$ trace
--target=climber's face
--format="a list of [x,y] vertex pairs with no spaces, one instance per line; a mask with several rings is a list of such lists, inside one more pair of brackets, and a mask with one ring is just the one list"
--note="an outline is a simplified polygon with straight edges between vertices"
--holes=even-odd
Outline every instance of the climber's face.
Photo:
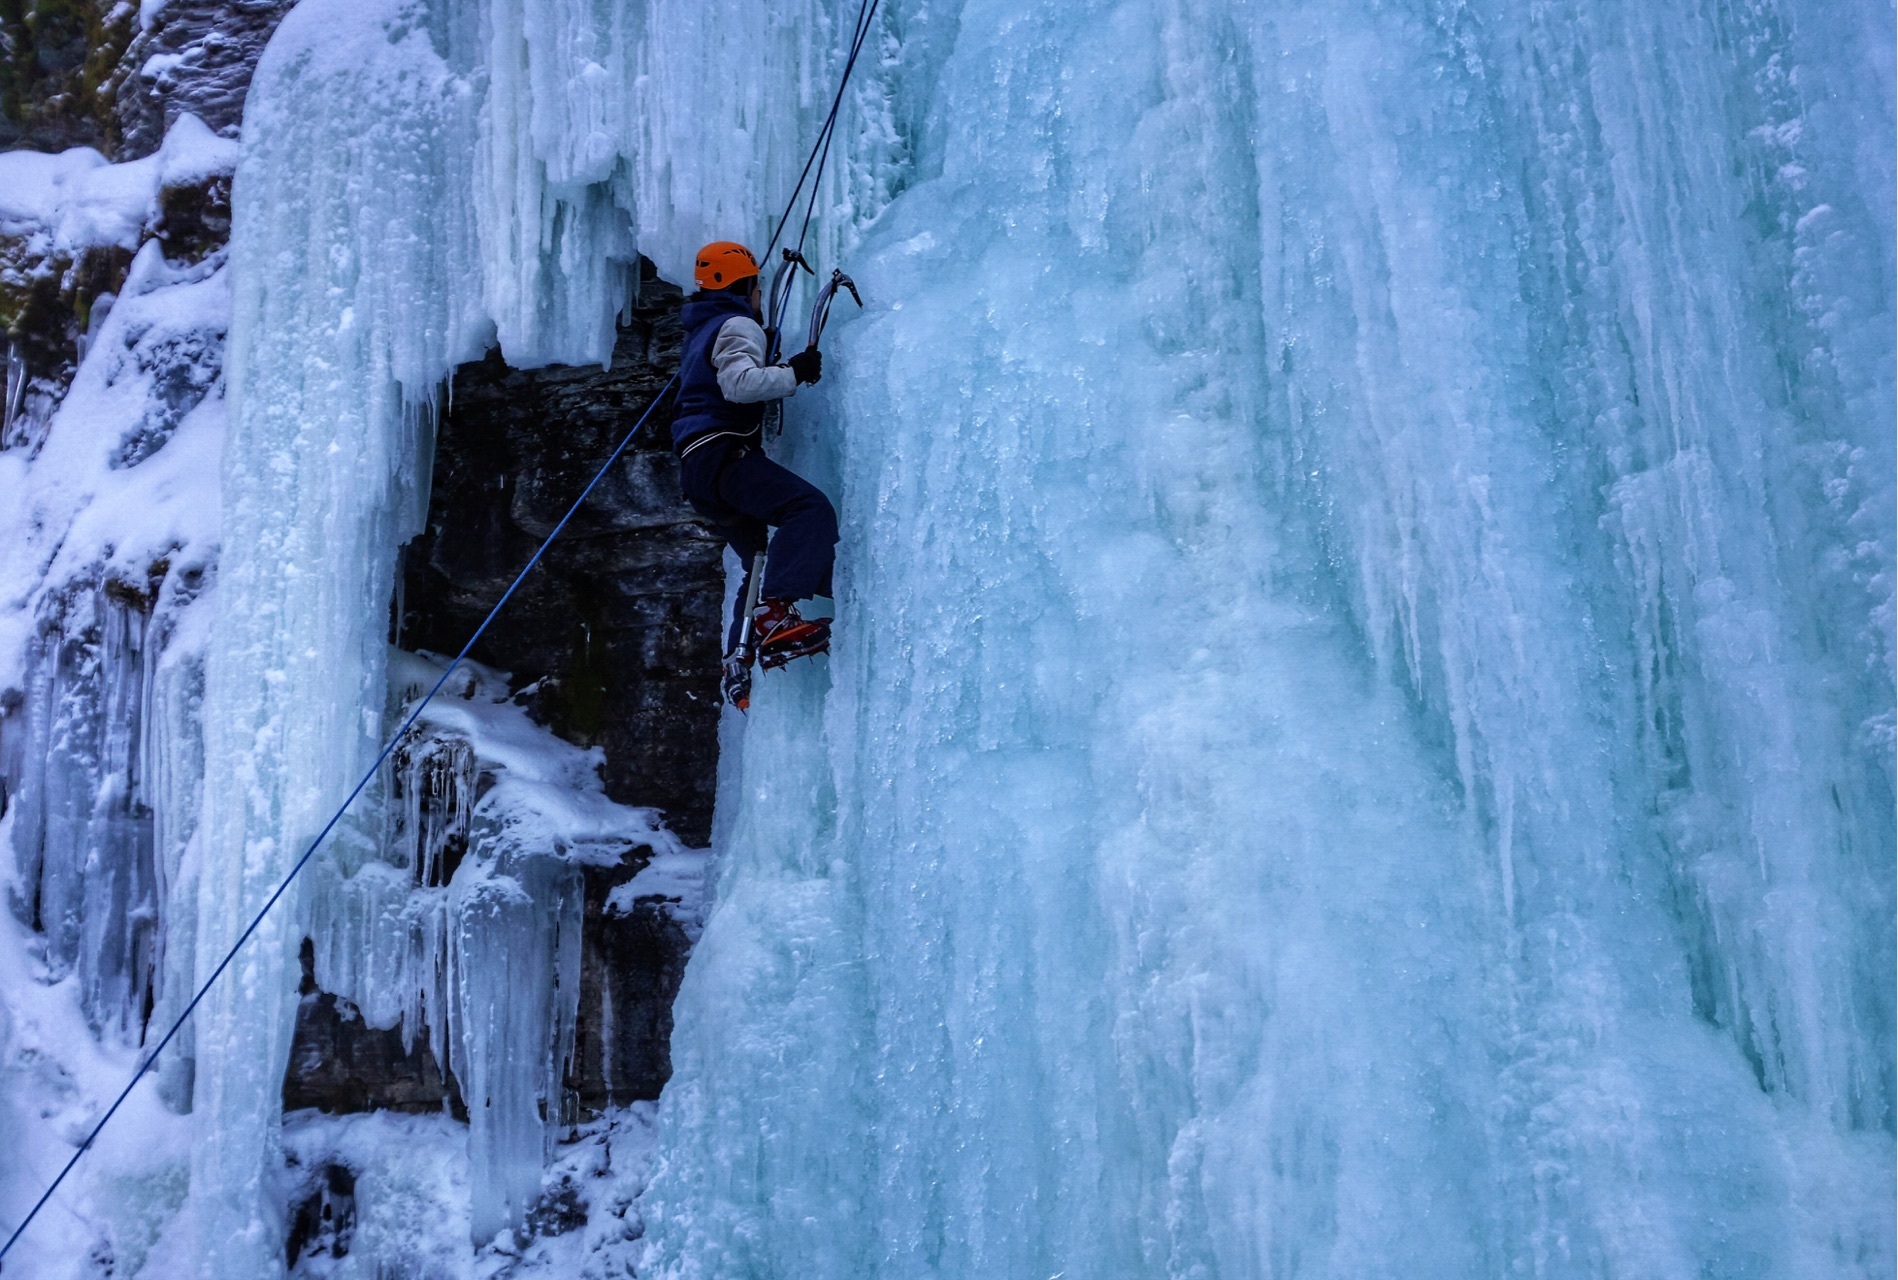
[[755,317],[762,319],[762,295],[759,278],[754,276],[751,289],[748,294],[748,301]]

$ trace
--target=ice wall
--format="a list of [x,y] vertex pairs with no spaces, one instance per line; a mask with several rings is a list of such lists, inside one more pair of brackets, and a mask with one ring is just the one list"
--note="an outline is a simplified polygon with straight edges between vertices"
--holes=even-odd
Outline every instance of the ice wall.
[[[1019,7],[970,0],[884,12],[849,98],[815,233],[820,263],[847,255],[873,310],[835,329],[825,388],[800,397],[781,449],[840,497],[846,525],[837,651],[763,684],[750,721],[728,727],[719,825],[721,897],[681,999],[646,1263],[665,1275],[1837,1275],[1892,1266],[1891,12],[1881,8],[1250,4],[1200,0]],[[187,794],[209,779],[202,824],[153,833],[196,902],[184,957],[204,975],[364,767],[383,730],[390,556],[421,513],[434,394],[451,367],[495,341],[515,364],[604,359],[636,246],[676,279],[706,237],[763,239],[827,99],[854,5],[303,0],[258,69],[237,188],[223,570],[203,678],[204,756],[148,745],[139,776]],[[395,859],[371,808],[198,1014],[192,1176],[200,1274],[266,1277],[282,1266],[277,1115],[301,924],[314,926],[326,986],[441,1046],[496,1113],[475,1127],[469,1230],[517,1221],[534,1190],[562,1037],[568,867],[509,860],[504,830],[438,885],[426,834]],[[189,662],[149,687],[182,728],[200,678]]]
[[[850,133],[842,183],[894,195],[849,258],[872,312],[835,330],[824,395],[792,411],[785,451],[842,499],[839,635],[829,662],[763,680],[748,723],[730,726],[720,792],[718,901],[680,995],[645,1264],[665,1276],[1879,1275],[1892,1268],[1892,29],[1888,7],[1134,3],[1036,9],[978,1],[888,15],[865,83],[897,141]],[[730,99],[702,62],[717,124]]]
[[[467,337],[448,266],[458,241],[437,222],[436,173],[448,164],[442,68],[417,10],[377,5],[378,22],[324,22],[319,6],[302,6],[285,20],[260,64],[247,109],[246,149],[233,190],[232,260],[236,291],[228,367],[234,415],[225,454],[219,618],[209,656],[205,700],[206,787],[196,975],[204,980],[373,758],[382,730],[384,631],[394,548],[425,510],[427,402],[441,363]],[[295,1007],[293,954],[302,929],[296,910],[275,911],[194,1017],[198,1052],[191,1182],[199,1213],[199,1269],[204,1276],[266,1276],[281,1270],[284,1244],[266,1181],[282,1163],[276,1123]],[[348,150],[324,146],[337,132],[356,141]]]
[[[372,760],[385,731],[386,631],[394,552],[424,515],[435,400],[453,367],[496,344],[514,365],[607,360],[630,281],[627,16],[609,5],[308,1],[283,21],[259,65],[248,100],[231,251],[236,290],[230,360],[233,423],[224,475],[226,547],[205,687],[206,775],[196,960],[205,979]],[[468,810],[475,846],[448,887],[434,881],[420,839],[387,841],[377,818],[380,786],[197,1012],[192,1180],[200,1246],[192,1263],[205,1277],[269,1276],[282,1270],[284,1223],[274,1180],[282,1161],[278,1112],[295,1006],[294,948],[306,924],[321,941],[318,970],[328,990],[359,1003],[377,1025],[430,1034],[480,1111],[472,1126],[472,1227],[483,1241],[519,1219],[539,1188],[573,1016],[579,902],[574,831],[556,822],[530,837],[482,826],[511,811],[501,800]],[[649,816],[609,806],[615,859],[632,835],[659,839]],[[605,805],[590,767],[560,782]]]

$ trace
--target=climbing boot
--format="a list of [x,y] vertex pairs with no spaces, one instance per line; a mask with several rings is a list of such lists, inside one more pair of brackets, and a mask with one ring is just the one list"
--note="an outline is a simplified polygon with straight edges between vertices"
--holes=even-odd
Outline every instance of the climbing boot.
[[796,658],[827,652],[831,618],[803,619],[790,600],[767,599],[758,606],[753,615],[753,632],[759,664],[765,670],[775,669]]

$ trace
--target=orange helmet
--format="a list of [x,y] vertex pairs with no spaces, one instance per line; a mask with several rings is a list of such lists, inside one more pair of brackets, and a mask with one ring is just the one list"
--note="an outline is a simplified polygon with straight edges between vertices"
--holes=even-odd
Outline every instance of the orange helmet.
[[696,255],[694,277],[697,287],[704,290],[723,290],[738,282],[758,276],[759,268],[751,252],[737,242],[719,241],[706,244]]

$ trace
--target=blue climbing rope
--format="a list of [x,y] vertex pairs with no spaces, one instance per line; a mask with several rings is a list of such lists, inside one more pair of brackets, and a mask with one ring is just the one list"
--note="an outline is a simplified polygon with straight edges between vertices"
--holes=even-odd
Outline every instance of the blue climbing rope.
[[824,168],[827,164],[830,144],[843,97],[874,19],[881,0],[861,0],[852,41],[833,101],[797,183],[776,223],[771,238],[759,260],[760,264],[768,261],[781,236],[815,163],[817,167],[816,179],[812,181],[809,200],[800,231],[797,253],[803,250]]
[[96,1139],[251,937],[417,721],[422,712],[445,685],[538,562],[626,450],[679,378],[675,373],[656,396],[460,650],[427,695],[421,700],[382,750],[375,761],[198,990],[155,1048],[145,1055],[132,1078],[0,1249],[0,1269],[4,1258]]
[[[782,315],[796,283],[795,267],[816,274],[802,254],[827,162],[841,103],[881,0],[860,0],[853,38],[831,107],[812,147],[800,177],[776,223],[770,239],[758,262],[768,264],[808,179],[810,190],[796,248],[784,249],[784,263],[772,278],[767,310],[767,362],[776,362],[780,353]],[[817,167],[815,179],[811,178],[813,164]]]

